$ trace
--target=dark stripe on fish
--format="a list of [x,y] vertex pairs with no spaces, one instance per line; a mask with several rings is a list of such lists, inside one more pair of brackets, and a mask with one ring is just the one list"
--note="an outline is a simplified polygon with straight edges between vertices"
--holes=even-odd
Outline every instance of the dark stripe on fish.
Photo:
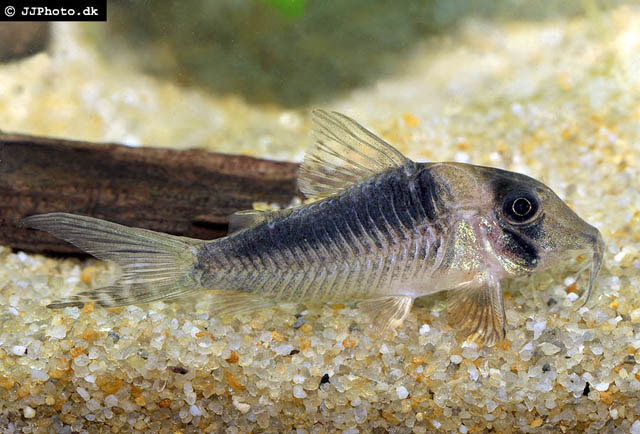
[[[382,186],[377,183],[367,183],[364,189],[370,199],[363,203],[366,208],[372,224],[375,225],[384,238],[387,244],[393,244],[394,239],[393,235],[389,232],[390,227],[397,226],[398,223],[388,202],[389,198],[386,184]],[[388,221],[389,226],[386,225]]]
[[391,192],[393,199],[393,205],[397,215],[404,227],[404,232],[409,232],[413,230],[419,217],[415,202],[413,204],[412,195],[408,183],[413,181],[408,179],[405,174],[396,172],[397,174],[393,177],[395,181],[391,183]]
[[438,185],[433,176],[428,168],[425,168],[420,171],[415,180],[416,191],[418,195],[417,199],[422,206],[428,220],[432,221],[436,220],[438,209],[444,208],[444,204],[439,191]]
[[329,213],[329,220],[335,227],[338,234],[342,236],[344,242],[348,244],[354,255],[358,255],[362,253],[360,249],[361,240],[360,238],[362,233],[360,225],[355,214],[350,208],[345,200],[337,200],[335,204],[336,212],[333,213]]
[[519,230],[521,233],[534,240],[540,240],[543,234],[544,234],[543,230],[543,226],[545,215],[543,212],[536,220],[536,221],[529,225],[519,228]]
[[362,227],[367,239],[372,241],[378,249],[382,248],[383,246],[377,234],[376,227],[369,215],[367,204],[368,199],[373,202],[374,198],[368,196],[363,189],[353,189],[348,195],[350,202],[349,204],[357,215],[357,219],[362,223]]
[[502,230],[505,236],[505,250],[515,255],[519,258],[523,260],[528,267],[533,268],[537,265],[537,261],[539,257],[538,252],[535,246],[513,230],[503,227]]
[[[341,194],[286,213],[215,243],[216,249],[207,247],[201,257],[201,262],[212,256],[224,256],[215,261],[243,267],[262,267],[274,261],[281,267],[302,267],[306,263],[317,262],[318,258],[328,261],[343,261],[362,253],[367,253],[376,248],[381,249],[386,244],[395,244],[401,239],[407,239],[415,227],[426,219],[436,224],[438,212],[445,206],[439,194],[439,187],[428,169],[423,168],[418,174],[407,173],[406,167],[386,171],[373,178],[353,186]],[[367,251],[361,253],[361,246]]]

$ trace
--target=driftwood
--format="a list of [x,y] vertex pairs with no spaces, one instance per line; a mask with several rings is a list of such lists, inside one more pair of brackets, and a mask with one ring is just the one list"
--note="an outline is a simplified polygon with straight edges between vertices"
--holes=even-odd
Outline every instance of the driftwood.
[[37,53],[46,49],[50,39],[50,22],[1,22],[0,28],[0,62],[10,61],[20,59]]
[[226,155],[194,150],[183,151],[152,148],[135,148],[112,144],[101,144],[10,134],[0,134],[0,244],[30,251],[67,254],[80,252],[76,248],[43,232],[17,227],[18,222],[26,216],[57,211],[93,216],[130,226],[141,227],[172,234],[204,239],[212,239],[226,235],[229,214],[240,210],[252,208],[252,202],[261,201],[288,204],[297,193],[295,178],[297,164],[264,160],[244,156]]

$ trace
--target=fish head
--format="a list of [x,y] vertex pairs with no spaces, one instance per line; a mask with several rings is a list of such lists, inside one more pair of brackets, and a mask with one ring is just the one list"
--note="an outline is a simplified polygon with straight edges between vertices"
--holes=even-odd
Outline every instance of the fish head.
[[448,163],[450,167],[440,171],[454,178],[454,182],[447,182],[453,189],[453,197],[460,199],[460,206],[475,209],[475,225],[482,234],[490,254],[499,268],[502,276],[512,276],[523,275],[550,267],[570,257],[587,254],[591,260],[585,262],[585,268],[590,265],[586,300],[591,295],[595,280],[601,268],[605,244],[599,230],[582,219],[544,183],[525,175],[500,169],[457,163]]
[[488,169],[485,176],[493,206],[492,214],[500,230],[499,236],[494,240],[494,248],[500,248],[499,253],[509,258],[525,270],[540,270],[558,263],[567,257],[588,254],[591,258],[590,274],[586,299],[590,297],[596,277],[600,271],[605,244],[599,230],[582,219],[550,188],[541,182],[528,176],[498,169]]

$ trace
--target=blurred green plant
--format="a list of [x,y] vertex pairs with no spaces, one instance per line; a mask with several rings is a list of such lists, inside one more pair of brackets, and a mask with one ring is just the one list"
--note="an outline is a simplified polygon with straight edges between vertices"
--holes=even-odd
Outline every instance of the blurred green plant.
[[266,3],[279,12],[284,16],[288,18],[295,18],[300,16],[304,13],[307,0],[264,0]]

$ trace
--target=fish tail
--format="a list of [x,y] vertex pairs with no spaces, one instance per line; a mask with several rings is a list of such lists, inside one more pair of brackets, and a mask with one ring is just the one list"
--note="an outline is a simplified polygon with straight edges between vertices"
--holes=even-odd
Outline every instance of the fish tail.
[[80,293],[70,297],[54,301],[46,307],[54,309],[76,306],[81,307],[86,302],[93,302],[104,307],[114,307],[170,299],[201,289],[200,279],[196,272],[196,263],[198,248],[204,241],[170,235],[143,229],[128,227],[95,218],[64,213],[51,213],[28,217],[21,221],[22,226],[43,230],[69,242],[99,259],[112,261],[119,265],[122,271],[121,276],[112,285]]

